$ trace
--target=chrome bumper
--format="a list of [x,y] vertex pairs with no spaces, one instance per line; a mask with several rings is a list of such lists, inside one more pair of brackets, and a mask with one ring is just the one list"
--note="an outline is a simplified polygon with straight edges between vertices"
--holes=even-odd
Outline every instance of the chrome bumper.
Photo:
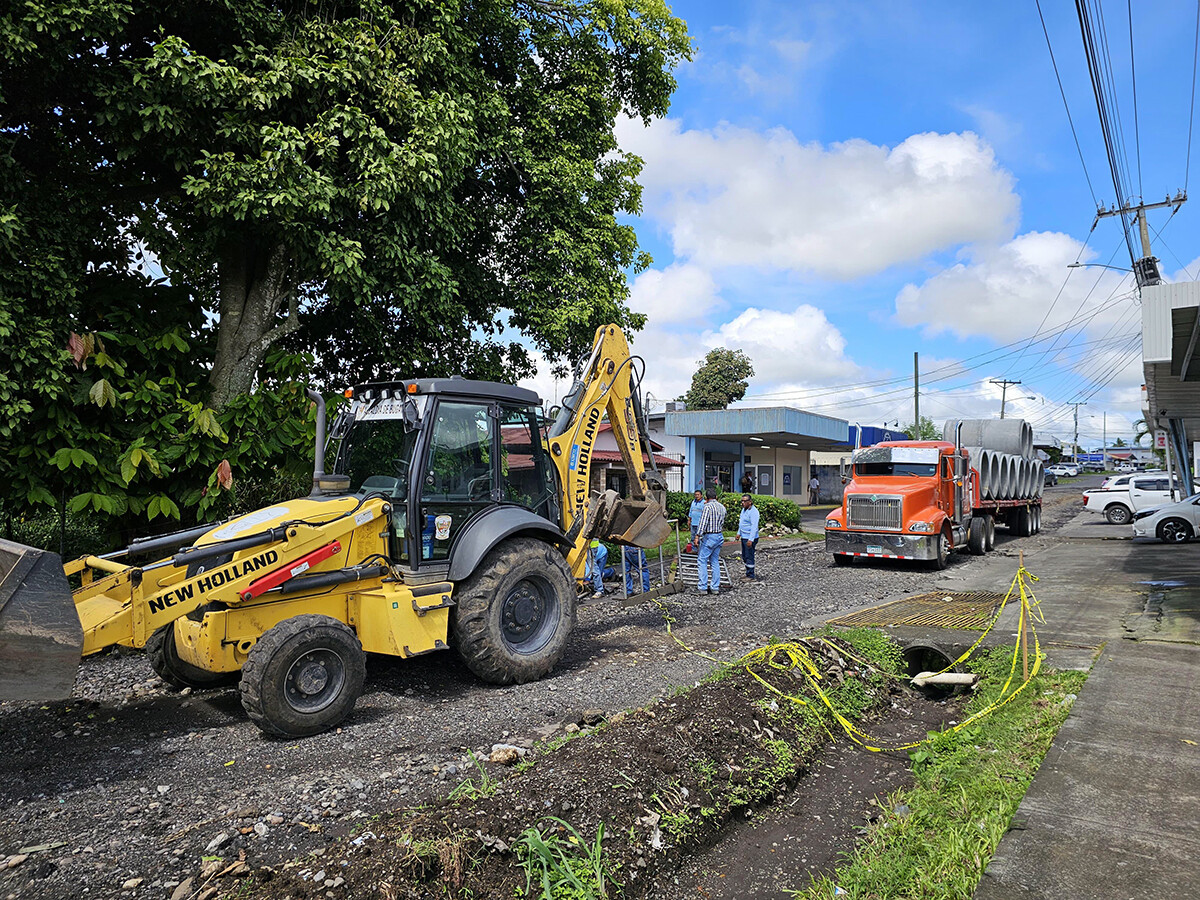
[[937,554],[935,539],[939,536],[932,534],[911,534],[868,532],[851,532],[827,530],[825,534],[825,545],[827,552],[869,557],[926,560],[935,559]]

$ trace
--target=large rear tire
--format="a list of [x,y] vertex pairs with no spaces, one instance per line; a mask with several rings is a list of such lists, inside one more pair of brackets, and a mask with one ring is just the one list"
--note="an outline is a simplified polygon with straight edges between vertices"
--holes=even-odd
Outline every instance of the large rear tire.
[[1017,536],[1024,537],[1030,536],[1031,532],[1031,519],[1029,507],[1023,506],[1015,510],[1013,518],[1013,531]]
[[986,532],[985,549],[988,553],[995,549],[995,536],[996,522],[994,516],[988,515],[985,519]]
[[518,537],[504,542],[489,552],[474,572],[454,590],[455,607],[452,612],[452,632],[457,651],[472,672],[485,681],[498,684],[526,683],[543,677],[551,671],[563,655],[576,621],[576,596],[574,580],[561,553],[551,545],[538,539]]
[[336,619],[321,615],[302,615],[285,620],[267,631],[252,649],[243,668],[240,689],[242,704],[251,720],[266,733],[287,737],[302,737],[322,732],[342,722],[355,706],[365,678],[365,655],[354,631]]
[[983,516],[975,516],[970,519],[968,527],[968,550],[973,555],[983,555],[986,551],[986,525]]
[[179,658],[175,640],[175,624],[171,623],[156,630],[146,642],[145,649],[149,663],[156,674],[173,688],[212,689],[237,684],[240,672],[215,672],[197,667]]

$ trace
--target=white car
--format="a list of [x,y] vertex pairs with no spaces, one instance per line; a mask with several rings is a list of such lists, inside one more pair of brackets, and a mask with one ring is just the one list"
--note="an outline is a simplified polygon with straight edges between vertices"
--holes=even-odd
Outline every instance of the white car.
[[1151,537],[1169,543],[1185,543],[1193,539],[1200,529],[1200,494],[1195,494],[1180,501],[1142,510],[1134,514],[1133,531],[1135,537]]
[[1116,466],[1115,471],[1120,474],[1133,473],[1137,472],[1137,466],[1131,463],[1123,463]]
[[[1103,515],[1110,524],[1123,525],[1130,523],[1135,512],[1172,502],[1173,496],[1168,487],[1168,477],[1164,474],[1146,475],[1122,475],[1106,480],[1104,487],[1083,491],[1084,508]],[[1180,485],[1176,480],[1176,492]]]
[[1068,476],[1073,477],[1078,476],[1079,472],[1078,466],[1074,464],[1064,463],[1059,462],[1048,467],[1045,469],[1060,477]]

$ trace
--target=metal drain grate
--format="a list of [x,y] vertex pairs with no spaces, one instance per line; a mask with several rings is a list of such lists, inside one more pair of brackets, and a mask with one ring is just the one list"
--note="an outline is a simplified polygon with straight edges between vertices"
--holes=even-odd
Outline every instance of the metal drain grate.
[[829,620],[829,624],[840,626],[927,626],[979,631],[984,630],[994,617],[1004,598],[1003,594],[987,591],[961,592],[943,592],[927,593],[880,605]]

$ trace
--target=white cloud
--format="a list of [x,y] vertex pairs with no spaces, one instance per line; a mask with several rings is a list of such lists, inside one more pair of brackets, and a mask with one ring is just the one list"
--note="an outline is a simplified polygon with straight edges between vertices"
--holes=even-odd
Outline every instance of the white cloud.
[[629,307],[637,312],[645,313],[653,324],[694,321],[709,312],[719,301],[717,285],[709,272],[699,266],[688,263],[675,263],[663,269],[648,269],[638,275],[630,285]]
[[897,264],[921,261],[933,252],[975,241],[998,241],[1011,235],[1020,209],[1011,174],[999,167],[989,146],[974,134],[916,134],[892,149],[856,139],[832,145],[804,144],[783,127],[760,132],[725,124],[711,130],[683,130],[678,121],[656,120],[649,127],[624,119],[616,131],[622,147],[644,159],[645,215],[667,225],[677,257],[692,259],[710,268],[737,265],[773,267],[846,280],[873,274]]
[[717,346],[743,350],[753,362],[756,382],[768,385],[801,380],[819,384],[834,379],[850,378],[861,372],[861,368],[845,355],[846,340],[839,330],[829,322],[822,310],[803,303],[790,312],[749,308],[714,331],[706,332],[701,340],[710,347]]
[[920,285],[906,284],[895,298],[896,319],[905,326],[923,326],[927,337],[949,332],[960,337],[979,335],[1005,342],[1032,336],[1046,316],[1044,331],[1060,328],[1074,317],[1097,313],[1087,326],[1089,333],[1100,334],[1127,313],[1132,302],[1109,304],[1113,296],[1124,290],[1122,275],[1110,270],[1094,268],[1067,269],[1083,249],[1079,241],[1063,233],[1029,232],[999,246],[975,248],[969,261],[944,269]]

